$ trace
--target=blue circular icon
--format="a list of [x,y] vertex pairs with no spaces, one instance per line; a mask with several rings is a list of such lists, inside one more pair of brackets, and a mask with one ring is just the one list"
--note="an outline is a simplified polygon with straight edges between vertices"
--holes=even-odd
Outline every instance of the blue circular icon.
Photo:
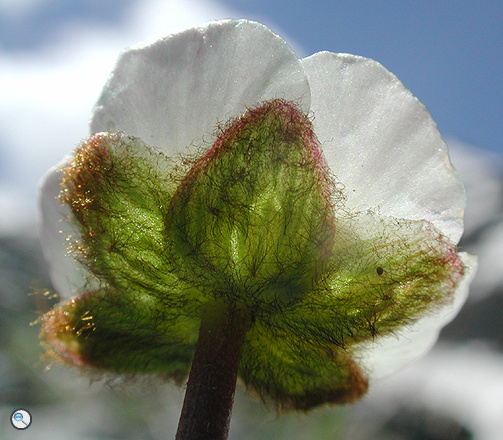
[[22,409],[17,409],[12,413],[11,418],[11,423],[13,427],[19,430],[23,430],[29,427],[31,423],[32,419],[31,420],[31,415],[28,410]]

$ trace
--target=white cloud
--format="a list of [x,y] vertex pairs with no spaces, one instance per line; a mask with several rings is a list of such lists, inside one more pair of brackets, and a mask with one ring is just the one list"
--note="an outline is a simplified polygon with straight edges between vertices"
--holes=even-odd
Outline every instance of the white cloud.
[[[468,427],[476,440],[489,440],[500,439],[503,427],[503,358],[501,354],[478,342],[457,346],[439,345],[426,357],[392,377],[377,384],[371,391],[366,403],[372,405],[384,418],[379,421],[384,422],[387,417],[400,411],[415,410],[421,415],[421,410],[426,409],[438,415],[457,421],[460,425]],[[368,428],[376,431],[378,427],[369,423]]]
[[501,250],[503,246],[503,222],[501,216],[503,205],[503,163],[499,155],[462,144],[455,141],[449,141],[452,161],[458,170],[466,188],[467,204],[465,214],[465,232],[468,236],[472,234],[478,234],[478,238],[473,242],[468,242],[465,250],[478,256],[479,263],[477,272],[470,290],[470,299],[480,300],[503,287],[503,261],[501,257]]
[[496,292],[501,293],[503,286],[503,261],[501,255],[503,247],[503,222],[500,218],[499,221],[488,228],[482,233],[480,238],[473,247],[473,253],[478,256],[479,266],[471,291],[471,297],[476,300],[480,300],[486,298],[487,296]]
[[493,218],[498,215],[502,207],[503,201],[503,187],[502,183],[503,173],[503,162],[500,155],[485,150],[481,150],[454,140],[449,140],[448,142],[450,149],[451,158],[454,165],[457,169],[465,185],[467,198],[467,207],[465,213],[465,229],[466,233],[471,233],[484,225],[488,220]]
[[[38,181],[47,169],[55,164],[73,149],[82,137],[87,136],[87,122],[93,105],[110,72],[119,53],[122,49],[139,41],[163,35],[213,19],[227,18],[236,15],[215,1],[201,0],[143,0],[136,3],[125,15],[123,21],[114,26],[109,24],[76,22],[62,24],[56,38],[37,52],[25,53],[0,53],[0,125],[2,129],[0,133],[0,185],[2,191],[0,217],[0,234],[10,232],[15,225],[35,224],[35,189]],[[0,0],[2,9],[15,7],[6,0]],[[14,219],[25,218],[22,223]]]
[[55,1],[53,0],[0,0],[0,13],[10,19],[14,19],[18,18],[27,13],[38,6]]

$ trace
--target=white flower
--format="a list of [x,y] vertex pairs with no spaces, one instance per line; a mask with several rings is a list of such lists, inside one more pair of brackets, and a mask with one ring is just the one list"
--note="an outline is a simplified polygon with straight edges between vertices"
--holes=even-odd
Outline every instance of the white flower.
[[[426,352],[435,341],[441,328],[451,320],[465,301],[476,264],[475,258],[463,253],[456,254],[456,246],[463,232],[464,189],[449,159],[447,148],[427,110],[402,84],[396,77],[375,61],[352,55],[321,52],[299,61],[285,42],[265,27],[254,22],[229,20],[210,23],[152,43],[131,48],[122,54],[94,109],[90,125],[91,134],[120,132],[139,139],[170,157],[197,153],[200,146],[211,146],[219,135],[216,128],[267,101],[292,102],[310,117],[331,174],[337,182],[341,205],[336,207],[337,226],[345,228],[367,246],[366,250],[352,249],[344,242],[338,247],[356,259],[352,262],[338,261],[340,266],[358,272],[366,264],[374,268],[373,276],[393,276],[393,270],[406,271],[403,267],[375,267],[372,255],[367,262],[357,260],[375,248],[375,253],[407,252],[407,246],[417,246],[416,254],[429,252],[429,248],[447,249],[446,268],[452,262],[446,301],[436,300],[433,309],[397,319],[396,329],[380,334],[377,322],[387,309],[374,313],[365,338],[351,339],[353,335],[342,336],[338,343],[348,350],[365,377],[372,379],[388,374]],[[65,298],[99,286],[68,249],[68,236],[75,238],[81,234],[67,205],[60,202],[62,172],[71,162],[67,159],[50,171],[42,183],[40,193],[42,244],[50,264],[55,288]],[[366,286],[350,281],[345,295],[351,295],[355,289],[384,289],[384,284],[373,285],[369,274],[364,275]],[[280,400],[285,398],[263,381],[257,386],[253,378],[245,377],[245,381]],[[290,404],[306,409],[323,401],[316,396],[304,406],[297,401]],[[397,282],[396,289],[403,292],[412,287],[414,280]],[[392,260],[407,267],[409,256]],[[415,243],[431,235],[434,243]],[[341,330],[352,333],[357,331],[349,324]],[[355,307],[346,313],[356,316],[361,311]]]

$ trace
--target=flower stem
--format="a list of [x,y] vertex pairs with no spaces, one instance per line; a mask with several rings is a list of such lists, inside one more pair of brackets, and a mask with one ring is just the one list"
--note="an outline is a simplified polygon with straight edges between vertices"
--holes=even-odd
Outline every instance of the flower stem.
[[199,335],[188,381],[184,402],[176,436],[176,440],[225,440],[228,436],[238,370],[241,353],[248,325],[248,321],[244,313],[238,310],[230,310],[226,308],[210,308],[203,314]]

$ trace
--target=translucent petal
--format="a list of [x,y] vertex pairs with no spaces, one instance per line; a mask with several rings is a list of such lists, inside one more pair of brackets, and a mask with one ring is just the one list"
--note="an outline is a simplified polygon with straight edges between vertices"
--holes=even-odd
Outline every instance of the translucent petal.
[[91,123],[91,133],[121,131],[140,138],[149,145],[157,147],[171,156],[203,141],[210,144],[217,124],[224,124],[229,118],[238,116],[248,107],[254,106],[260,101],[281,98],[298,102],[305,111],[309,109],[309,87],[299,60],[284,41],[264,26],[254,22],[228,20],[212,23],[200,28],[194,28],[147,45],[131,48],[122,54],[95,108]]
[[426,316],[414,324],[403,328],[394,334],[360,344],[354,352],[356,361],[373,380],[388,376],[404,366],[423,356],[435,343],[442,328],[454,319],[466,300],[470,283],[476,271],[477,265],[477,258],[465,253],[460,253],[459,256],[465,268],[465,273],[456,290],[453,303],[446,306],[441,310]]
[[447,148],[438,131],[435,123],[426,109],[403,85],[396,77],[375,61],[351,55],[322,52],[301,60],[310,84],[315,133],[319,139],[328,163],[334,174],[344,186],[347,197],[346,207],[353,211],[362,211],[371,208],[387,216],[410,219],[427,219],[456,244],[463,232],[462,218],[465,200],[463,186],[450,162]]
[[44,255],[49,264],[51,279],[54,287],[62,298],[69,298],[79,292],[89,281],[89,274],[75,259],[73,253],[69,252],[69,242],[71,237],[75,238],[80,236],[77,226],[71,220],[71,212],[68,206],[60,202],[59,195],[61,188],[60,183],[62,176],[62,169],[69,164],[70,158],[67,158],[48,171],[39,184],[39,226],[41,243]]

